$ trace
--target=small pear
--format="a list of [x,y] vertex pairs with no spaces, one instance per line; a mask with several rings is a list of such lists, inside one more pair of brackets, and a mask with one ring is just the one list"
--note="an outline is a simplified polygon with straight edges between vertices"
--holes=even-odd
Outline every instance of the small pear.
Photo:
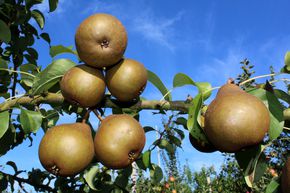
[[72,176],[77,174],[86,168],[91,162],[94,156],[94,145],[90,126],[84,123],[75,123],[73,124],[64,124],[53,127],[46,132],[40,143],[38,152],[40,161],[42,165],[46,170],[55,175],[62,176]]
[[281,185],[282,193],[290,193],[290,156],[289,156],[286,161],[284,166],[282,170],[281,183]]
[[119,169],[124,168],[130,165],[134,161],[138,158],[144,147],[145,143],[145,134],[144,130],[137,120],[129,115],[123,114],[118,115],[111,115],[107,117],[102,121],[100,126],[96,132],[94,142],[95,152],[97,160],[101,162],[105,166],[112,169]]
[[228,83],[220,88],[215,99],[210,104],[205,114],[205,127],[204,129],[207,136],[211,143],[219,150],[223,152],[236,152],[246,147],[255,145],[261,142],[263,139],[270,126],[270,117],[268,109],[262,101],[253,95],[247,93],[234,84]]

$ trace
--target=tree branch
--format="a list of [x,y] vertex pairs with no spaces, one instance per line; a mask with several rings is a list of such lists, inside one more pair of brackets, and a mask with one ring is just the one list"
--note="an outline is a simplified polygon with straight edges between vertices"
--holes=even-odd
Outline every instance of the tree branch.
[[49,186],[48,185],[40,184],[36,184],[32,182],[28,179],[18,177],[18,176],[5,173],[2,171],[0,171],[0,173],[6,177],[11,178],[15,181],[17,181],[19,184],[24,183],[28,184],[36,188],[42,189],[47,191],[50,192],[57,193],[57,191]]
[[[143,100],[133,104],[134,103],[121,103],[115,100],[110,99],[107,95],[104,100],[100,105],[101,107],[116,108],[122,108],[134,110],[150,109],[153,110],[174,110],[184,112],[188,112],[189,104],[188,104],[183,101],[169,101],[161,100],[163,101],[155,100]],[[64,100],[63,96],[61,94],[49,93],[47,95],[43,96],[39,95],[32,97],[28,96],[24,96],[10,100],[4,102],[0,104],[0,112],[6,111],[18,106],[19,105],[29,105],[46,104],[50,104],[59,105],[63,104]]]

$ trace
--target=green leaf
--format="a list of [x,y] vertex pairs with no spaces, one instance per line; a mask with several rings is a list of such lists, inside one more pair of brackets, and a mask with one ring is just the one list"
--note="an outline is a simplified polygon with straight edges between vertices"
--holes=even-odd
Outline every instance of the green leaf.
[[259,157],[264,154],[262,154],[264,148],[265,147],[260,145],[252,148],[250,148],[244,151],[240,151],[234,154],[239,165],[243,172],[244,176],[246,182],[249,187],[253,187],[253,183],[255,178],[257,165],[259,160],[263,160],[262,161],[264,160]]
[[182,144],[181,140],[174,136],[170,135],[169,137],[168,135],[169,141],[173,144],[174,144],[179,147],[181,147],[181,142]]
[[16,134],[15,129],[12,124],[10,127],[2,137],[1,139],[0,137],[0,156],[5,155],[13,146],[15,142]]
[[279,182],[278,184],[277,179],[272,179],[270,183],[268,184],[266,189],[266,193],[271,193],[276,192],[279,186]]
[[178,125],[182,125],[185,130],[188,130],[187,125],[187,120],[183,117],[179,117],[173,122]]
[[151,131],[155,131],[155,129],[149,126],[147,126],[143,127],[143,128],[145,132],[146,133]]
[[290,51],[287,51],[285,55],[284,62],[285,60],[285,65],[288,71],[290,71]]
[[160,181],[161,181],[163,177],[163,173],[161,168],[157,165],[154,164],[152,169],[150,171],[150,177],[153,183],[156,184],[160,183]]
[[5,176],[1,173],[0,174],[0,191],[3,192],[5,191],[3,190],[6,190],[8,186],[8,182]]
[[147,70],[148,76],[148,81],[150,81],[161,93],[164,97],[165,100],[170,101],[172,100],[172,98],[171,94],[165,86],[157,75],[149,70]]
[[116,179],[114,183],[115,184],[120,188],[125,189],[126,191],[126,187],[128,183],[128,179],[132,173],[132,166],[128,166],[128,167],[120,171],[119,170],[119,174]]
[[[20,67],[20,71],[29,73],[36,76],[37,72],[38,67],[36,65],[32,64],[24,64],[26,65],[21,65]],[[34,81],[34,77],[32,76],[30,76],[26,74],[21,74],[21,82],[23,82],[26,86],[30,87],[32,86]]]
[[43,39],[50,45],[51,42],[50,37],[48,33],[42,33],[41,32],[40,37]]
[[74,50],[72,50],[72,46],[66,47],[62,45],[57,45],[55,46],[51,46],[50,51],[50,56],[53,58],[58,55],[61,54],[65,53],[69,53],[73,54],[77,56],[77,52]]
[[9,43],[11,39],[11,33],[10,29],[6,23],[4,21],[0,20],[0,40],[6,43]]
[[87,169],[84,173],[84,178],[86,182],[89,186],[91,189],[96,190],[97,190],[97,189],[94,184],[94,180],[97,174],[98,172],[99,174],[99,167],[95,165],[96,166],[92,166],[88,171]]
[[181,73],[179,73],[175,75],[173,82],[173,86],[174,88],[179,87],[186,85],[192,85],[197,87],[200,94],[201,92],[203,99],[204,100],[205,100],[210,97],[211,93],[211,88],[212,90],[211,84],[210,84],[206,82],[194,82],[190,77],[185,74]]
[[42,0],[25,0],[25,5],[27,10],[28,9],[29,10],[33,5],[42,3],[44,1]]
[[196,124],[198,124],[197,120],[199,112],[201,108],[203,100],[202,102],[202,96],[201,94],[197,94],[193,100],[191,102],[191,106],[189,108],[187,124],[187,129],[188,127],[190,134],[192,131],[196,126]]
[[259,181],[261,179],[265,172],[268,166],[268,165],[265,154],[263,153],[262,153],[258,160],[255,170],[254,181],[255,183]]
[[25,110],[26,109],[21,109],[20,118],[20,122],[23,130],[25,134],[27,134],[32,133],[30,132],[36,133],[37,131],[41,126],[42,121],[42,117],[41,113],[33,111]]
[[49,11],[51,12],[55,11],[58,5],[58,0],[49,0]]
[[278,89],[275,89],[274,92],[275,96],[284,101],[288,103],[289,105],[290,103],[290,95],[282,90]]
[[162,149],[164,149],[169,153],[174,153],[174,149],[173,145],[169,143],[166,139],[161,139],[161,141],[157,140],[156,143],[158,143],[158,147]]
[[45,22],[45,18],[42,12],[36,9],[31,11],[31,15],[35,20],[40,28],[43,29]]
[[0,140],[2,137],[6,132],[9,127],[9,112],[7,111],[3,111],[5,112],[1,112],[0,115],[1,124],[0,125]]
[[32,94],[38,94],[44,91],[46,91],[54,85],[60,80],[64,73],[68,71],[68,70],[76,65],[75,63],[70,60],[66,59],[59,59],[54,61],[50,64],[41,72],[36,76],[34,82],[32,86]]
[[270,112],[270,117],[271,119],[269,133],[270,139],[273,140],[277,138],[281,133],[283,130],[284,120],[283,111],[283,107],[276,96],[273,94],[263,89],[256,89],[249,91],[249,93],[259,98],[267,105]]
[[0,118],[1,122],[0,125],[0,140],[2,137],[6,132],[9,127],[9,112],[7,111],[2,112],[0,114]]
[[179,135],[181,140],[183,140],[185,137],[185,135],[183,131],[179,129],[175,128],[172,129]]
[[146,168],[151,168],[151,151],[149,150],[145,152],[144,152],[142,156],[142,159],[143,163]]

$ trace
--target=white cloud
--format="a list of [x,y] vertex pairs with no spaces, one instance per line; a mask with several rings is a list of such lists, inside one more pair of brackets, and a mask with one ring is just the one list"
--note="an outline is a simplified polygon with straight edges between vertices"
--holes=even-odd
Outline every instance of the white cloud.
[[143,13],[143,15],[136,17],[133,21],[134,25],[133,30],[139,33],[146,39],[152,42],[154,42],[166,47],[172,51],[176,50],[175,49],[174,42],[170,39],[174,39],[175,33],[174,24],[181,19],[184,14],[184,12],[180,12],[173,17],[164,19],[165,18],[156,18],[152,12],[151,10],[147,10],[147,11]]

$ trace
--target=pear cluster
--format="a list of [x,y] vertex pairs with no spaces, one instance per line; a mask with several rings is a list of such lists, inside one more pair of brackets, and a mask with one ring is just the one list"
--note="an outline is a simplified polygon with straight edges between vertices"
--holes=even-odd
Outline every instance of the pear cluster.
[[[106,87],[110,91],[111,95],[121,102],[136,102],[146,86],[147,80],[147,71],[143,64],[135,60],[123,58],[127,45],[127,33],[125,28],[121,22],[113,16],[108,14],[94,14],[83,21],[79,26],[75,35],[75,43],[79,57],[84,63],[70,69],[65,73],[60,82],[61,93],[67,101],[74,105],[85,108],[93,108],[98,106],[104,98]],[[39,158],[41,163],[46,170],[53,174],[61,176],[70,176],[75,175],[82,171],[91,163],[94,158],[108,168],[117,169],[125,168],[138,158],[144,147],[145,143],[145,132],[139,122],[129,115],[123,114],[111,115],[102,120],[93,140],[91,127],[84,122],[80,123],[64,124],[52,127],[46,133],[42,139],[39,146]]]

